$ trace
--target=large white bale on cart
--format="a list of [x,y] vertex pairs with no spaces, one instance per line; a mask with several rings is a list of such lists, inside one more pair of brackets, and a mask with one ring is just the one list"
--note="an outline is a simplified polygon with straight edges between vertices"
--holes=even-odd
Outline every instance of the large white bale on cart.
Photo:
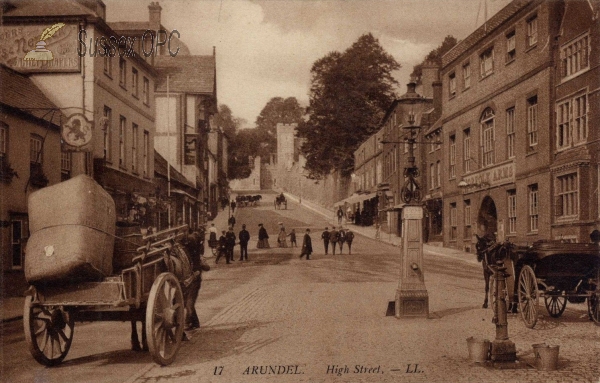
[[88,280],[93,281],[112,274],[112,263],[116,216],[114,200],[104,189],[91,178],[85,175],[80,175],[69,180],[40,190],[31,194],[28,201],[31,234],[26,247],[25,266],[25,276],[28,282],[32,284]]

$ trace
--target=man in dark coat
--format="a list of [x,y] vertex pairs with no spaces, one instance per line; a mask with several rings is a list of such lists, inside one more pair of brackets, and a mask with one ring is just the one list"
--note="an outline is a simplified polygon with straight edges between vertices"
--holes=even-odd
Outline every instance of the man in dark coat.
[[232,215],[235,211],[235,209],[237,205],[235,201],[236,200],[232,200],[230,204],[231,210]]
[[337,254],[336,253],[336,249],[337,243],[339,239],[339,233],[334,226],[330,232],[330,240],[332,247],[333,255]]
[[325,255],[329,254],[328,253],[328,249],[330,240],[330,233],[328,229],[328,227],[326,227],[321,236],[322,239],[324,244]]
[[338,224],[342,225],[342,219],[344,215],[343,211],[341,207],[342,206],[340,206],[337,211]]
[[347,229],[346,232],[345,239],[348,246],[349,252],[349,254],[351,254],[351,250],[352,244],[354,237],[354,233],[349,229]]
[[306,255],[306,259],[310,261],[310,255],[312,252],[312,241],[310,235],[310,229],[306,229],[306,232],[303,239],[302,248],[301,252],[300,257],[301,258]]
[[236,242],[236,236],[233,230],[233,226],[230,226],[228,232],[226,233],[227,259],[228,263],[235,260],[233,258],[234,249]]
[[228,224],[233,228],[235,226],[236,220],[234,216],[232,215],[228,220]]
[[198,232],[193,232],[188,236],[188,240],[186,244],[186,250],[191,262],[194,275],[193,279],[186,289],[185,300],[185,307],[186,311],[185,316],[185,330],[192,330],[200,327],[199,319],[195,308],[195,304],[201,287],[202,277],[202,271],[210,271],[210,266],[203,260],[203,247],[204,237]]
[[241,261],[245,259],[246,260],[248,260],[248,252],[247,248],[249,240],[250,240],[250,235],[248,231],[246,229],[246,225],[242,223],[242,229],[239,233],[238,235],[240,246],[240,256],[239,260]]

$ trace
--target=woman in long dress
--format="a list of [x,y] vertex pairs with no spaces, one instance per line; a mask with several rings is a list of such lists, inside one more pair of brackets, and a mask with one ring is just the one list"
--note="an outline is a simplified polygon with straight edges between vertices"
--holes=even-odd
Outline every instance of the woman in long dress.
[[258,240],[257,244],[257,248],[270,248],[268,241],[269,236],[268,235],[266,230],[263,225],[264,224],[259,224]]
[[287,248],[287,237],[284,226],[283,228],[282,226],[278,235],[278,243],[279,247]]

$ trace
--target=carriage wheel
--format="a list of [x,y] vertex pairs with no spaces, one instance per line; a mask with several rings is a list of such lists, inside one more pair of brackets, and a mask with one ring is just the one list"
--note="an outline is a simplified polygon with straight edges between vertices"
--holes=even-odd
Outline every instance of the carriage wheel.
[[74,331],[74,320],[72,315],[58,307],[53,307],[37,306],[33,304],[33,297],[29,296],[25,299],[23,323],[26,341],[28,344],[29,350],[34,359],[41,364],[48,366],[60,364],[66,356],[70,348],[72,342]]
[[533,328],[537,322],[538,316],[538,298],[539,294],[535,274],[533,270],[530,266],[526,265],[521,269],[519,276],[518,291],[518,299],[521,316],[527,328]]
[[590,319],[594,321],[596,325],[600,325],[600,292],[595,291],[591,293],[591,295],[587,298],[588,304],[588,314]]
[[173,362],[178,351],[181,345],[184,325],[184,304],[182,291],[179,282],[172,273],[162,273],[157,277],[152,286],[149,297],[146,313],[146,331],[148,338],[148,344],[150,352],[154,361],[161,365],[167,365]]
[[214,256],[218,255],[217,254],[217,247],[211,247],[211,252],[206,254],[205,256],[206,258]]
[[563,313],[565,309],[567,304],[567,300],[566,296],[562,295],[548,295],[544,297],[544,301],[546,308],[548,312],[551,317],[556,318],[560,317]]

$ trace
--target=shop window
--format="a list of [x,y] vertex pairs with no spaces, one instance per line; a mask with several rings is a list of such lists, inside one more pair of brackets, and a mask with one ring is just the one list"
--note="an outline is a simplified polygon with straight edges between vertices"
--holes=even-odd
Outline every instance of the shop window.
[[538,232],[539,212],[538,210],[539,206],[538,185],[534,184],[528,187],[529,201],[529,206],[528,210],[529,218],[529,232]]

